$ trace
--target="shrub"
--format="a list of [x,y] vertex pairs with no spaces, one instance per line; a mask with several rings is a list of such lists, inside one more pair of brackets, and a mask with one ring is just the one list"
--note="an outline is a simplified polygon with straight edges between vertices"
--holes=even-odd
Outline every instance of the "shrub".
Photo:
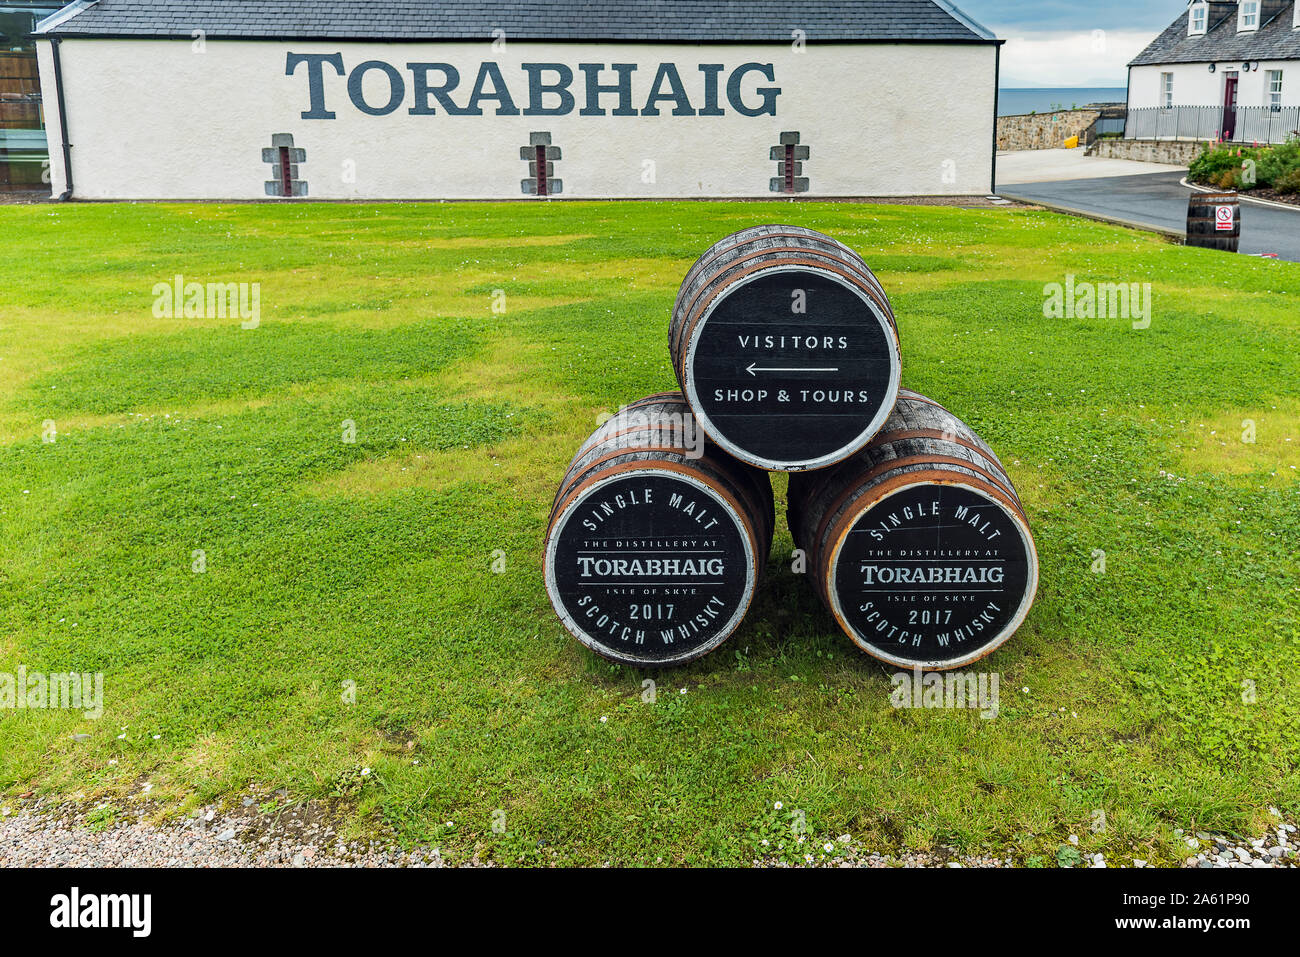
[[[1238,188],[1231,183],[1240,184],[1240,175],[1243,164],[1247,159],[1253,159],[1259,162],[1258,156],[1266,150],[1223,144],[1213,148],[1208,143],[1204,150],[1189,166],[1189,179],[1194,182],[1211,184],[1225,188]],[[1224,174],[1234,172],[1238,174],[1229,181],[1225,178]]]
[[1300,139],[1293,139],[1285,144],[1263,151],[1257,162],[1257,177],[1259,185],[1276,187],[1278,182],[1287,174],[1300,168]]
[[[1300,169],[1300,138],[1275,147],[1245,147],[1223,144],[1216,146],[1208,145],[1189,167],[1189,179],[1194,182],[1213,185],[1225,189],[1249,189],[1255,186],[1276,186],[1281,179],[1293,170]],[[1256,162],[1255,183],[1243,183],[1243,166],[1249,160]]]
[[1300,167],[1292,169],[1281,175],[1274,181],[1273,187],[1279,194],[1290,195],[1300,194]]
[[1243,171],[1239,168],[1230,168],[1211,175],[1208,179],[1208,184],[1222,190],[1240,190],[1252,188],[1244,183]]
[[1189,165],[1189,177],[1193,182],[1207,183],[1224,171],[1238,165],[1234,151],[1224,146],[1214,147],[1207,144],[1200,155]]

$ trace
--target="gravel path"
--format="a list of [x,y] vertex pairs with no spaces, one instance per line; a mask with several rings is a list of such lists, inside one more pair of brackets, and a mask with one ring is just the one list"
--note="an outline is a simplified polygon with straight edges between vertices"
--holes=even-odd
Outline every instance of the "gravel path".
[[[1261,838],[1247,839],[1232,835],[1175,829],[1174,836],[1186,845],[1188,854],[1181,866],[1185,868],[1300,868],[1300,834],[1295,823],[1285,820],[1276,808],[1269,808],[1270,828]],[[941,847],[931,852],[879,853],[861,848],[846,834],[825,846],[809,841],[810,853],[803,866],[851,868],[907,867],[1004,868],[1024,866],[1024,862],[1008,856],[994,855],[962,856],[952,847]],[[1101,853],[1078,852],[1079,836],[1072,833],[1061,850],[1074,849],[1074,854],[1066,852],[1066,856],[1078,861],[1071,866],[1099,868],[1146,868],[1154,866],[1142,858],[1107,857]],[[753,864],[760,867],[786,867],[791,865],[781,861],[757,860]],[[1048,861],[1048,866],[1056,866],[1056,861]],[[835,851],[824,853],[832,845]]]
[[[35,804],[0,818],[0,867],[446,867],[438,849],[418,849],[408,852],[376,842],[341,842],[332,825],[310,807],[266,814],[251,798],[245,798],[243,807],[232,812],[205,807],[181,823],[157,825],[146,819],[150,809],[115,813],[111,819],[95,808]],[[467,866],[488,866],[474,860]]]
[[[408,852],[377,842],[342,842],[325,813],[311,804],[297,808],[277,806],[269,812],[250,798],[244,798],[241,809],[204,808],[179,824],[156,824],[146,818],[156,809],[143,807],[127,813],[115,808],[45,804],[34,800],[16,812],[4,807],[0,823],[0,867],[447,867],[438,849],[421,848]],[[1300,866],[1300,833],[1274,809],[1269,809],[1272,826],[1264,836],[1255,840],[1203,832],[1174,832],[1189,849],[1183,867],[1220,868],[1271,868]],[[880,853],[861,848],[847,835],[841,835],[831,856],[810,841],[813,859],[800,866],[881,868],[890,867],[998,868],[1020,866],[1023,862],[1001,855],[962,856],[949,847],[929,852]],[[1148,861],[1080,854],[1079,867],[1148,867]],[[753,861],[759,867],[791,866],[777,861]],[[476,858],[464,866],[494,866]],[[1070,835],[1068,847],[1077,847],[1078,835]]]

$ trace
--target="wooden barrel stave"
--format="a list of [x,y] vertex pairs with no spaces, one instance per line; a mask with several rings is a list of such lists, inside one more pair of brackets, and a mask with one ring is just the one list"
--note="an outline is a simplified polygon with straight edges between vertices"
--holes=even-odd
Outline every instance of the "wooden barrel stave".
[[839,241],[813,230],[803,227],[784,225],[767,225],[754,227],[734,233],[717,241],[698,257],[683,279],[673,310],[674,316],[686,291],[693,286],[696,276],[722,252],[759,239],[786,238],[812,240],[818,242],[818,248],[824,248],[828,243],[851,256],[857,255]]
[[934,421],[933,428],[950,431],[962,439],[971,443],[983,451],[986,456],[1001,465],[1000,461],[993,450],[973,429],[944,406],[934,400],[912,390],[900,388],[899,397],[910,399],[912,404],[899,411],[907,417],[904,421],[921,423],[923,411],[914,405],[928,406],[938,411],[942,418]]
[[871,290],[873,299],[892,317],[883,288],[862,259],[844,244],[810,230],[794,231],[796,227],[756,227],[723,239],[697,260],[681,284],[670,321],[670,349],[676,354],[683,331],[683,325],[694,311],[686,306],[699,300],[706,285],[719,279],[718,273],[733,269],[737,270],[759,258],[773,263],[786,262],[798,263],[804,258],[822,261],[825,265],[848,269]]
[[[569,491],[592,471],[627,461],[644,461],[646,457],[638,454],[638,448],[629,441],[642,432],[667,444],[652,449],[670,461],[694,461],[700,469],[733,494],[743,499],[751,512],[763,519],[764,533],[769,541],[774,531],[775,519],[770,480],[750,468],[738,469],[720,467],[727,463],[696,428],[693,436],[682,435],[681,429],[692,416],[680,393],[660,393],[628,404],[617,414],[607,419],[579,449],[562,479],[551,510],[552,517]],[[692,460],[683,452],[693,443],[703,443],[704,457]],[[621,447],[614,442],[623,439]]]
[[892,319],[887,298],[873,275],[863,273],[864,268],[849,258],[820,249],[783,246],[755,248],[762,243],[754,243],[740,254],[712,264],[715,270],[700,278],[688,289],[682,299],[682,307],[670,322],[670,352],[684,356],[683,339],[690,334],[716,296],[736,280],[762,269],[796,268],[821,269],[840,276],[862,287],[876,305]]
[[888,312],[887,297],[875,276],[857,254],[838,241],[808,229],[784,226],[752,227],[718,242],[698,260],[688,273],[680,288],[670,324],[670,346],[675,355],[679,348],[683,322],[692,314],[684,305],[687,301],[698,298],[705,284],[713,281],[713,273],[749,261],[755,256],[766,256],[769,263],[799,262],[801,256],[818,259],[827,266],[845,267],[857,274],[872,291],[874,299]]

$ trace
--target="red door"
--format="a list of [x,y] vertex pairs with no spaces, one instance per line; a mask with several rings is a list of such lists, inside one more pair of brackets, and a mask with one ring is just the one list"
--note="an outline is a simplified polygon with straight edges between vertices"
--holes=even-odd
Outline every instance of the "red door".
[[285,197],[289,197],[293,195],[292,186],[292,180],[291,159],[290,148],[281,146],[279,150],[281,181],[280,180],[281,195]]
[[1224,114],[1222,123],[1223,135],[1224,140],[1230,141],[1234,139],[1236,133],[1238,78],[1237,74],[1233,73],[1227,76],[1225,84]]
[[538,196],[549,196],[549,182],[547,172],[546,146],[538,144],[535,148],[535,163],[537,170],[536,179]]

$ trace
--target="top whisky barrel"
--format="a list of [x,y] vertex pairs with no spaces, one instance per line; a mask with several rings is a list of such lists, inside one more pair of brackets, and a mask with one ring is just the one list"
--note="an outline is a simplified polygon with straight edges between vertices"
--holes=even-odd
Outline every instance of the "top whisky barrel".
[[610,660],[642,667],[676,665],[698,658],[720,645],[740,624],[752,599],[770,551],[775,519],[770,481],[765,473],[732,459],[707,440],[680,394],[667,392],[634,402],[609,419],[581,446],[561,482],[549,518],[544,550],[545,585],[552,604],[565,627],[584,645]]
[[1235,192],[1193,193],[1189,198],[1186,245],[1234,252],[1238,252],[1241,233],[1241,209],[1239,195]]
[[885,292],[862,258],[843,244],[813,230],[790,226],[761,226],[740,231],[709,248],[687,273],[674,306],[669,335],[671,356],[679,384],[706,433],[726,452],[752,465],[773,471],[798,471],[822,468],[847,458],[866,445],[890,415],[899,387],[901,356],[895,321]]
[[866,450],[828,470],[790,477],[788,521],[797,546],[805,550],[818,593],[846,634],[866,652],[892,665],[945,671],[974,662],[1000,647],[1024,621],[1036,593],[1039,566],[1027,517],[1007,473],[989,446],[968,426],[929,398],[904,389],[886,426]]

